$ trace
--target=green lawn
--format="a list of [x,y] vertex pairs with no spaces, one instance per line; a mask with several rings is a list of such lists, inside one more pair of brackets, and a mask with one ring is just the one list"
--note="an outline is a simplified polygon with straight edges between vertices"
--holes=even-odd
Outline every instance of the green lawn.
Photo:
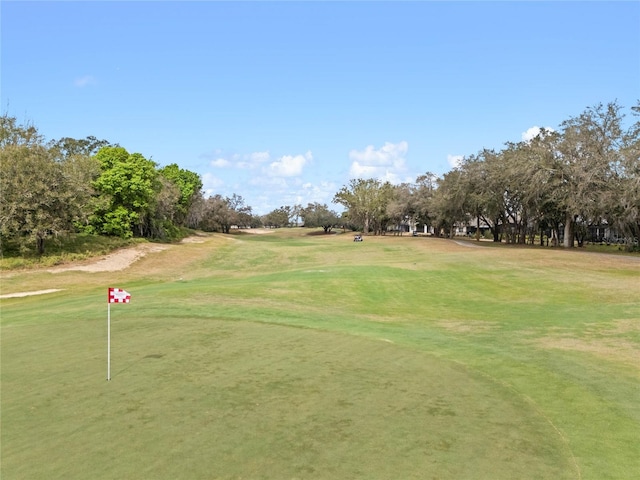
[[[638,258],[559,250],[471,247],[433,238],[369,237],[355,244],[350,235],[308,235],[305,229],[287,229],[264,235],[212,235],[200,243],[177,245],[150,255],[120,272],[3,272],[1,293],[60,288],[59,293],[1,300],[1,479],[541,479],[635,479],[640,475],[640,262]],[[112,305],[112,381],[106,382],[106,291],[109,286],[125,288],[133,295],[131,305]]]

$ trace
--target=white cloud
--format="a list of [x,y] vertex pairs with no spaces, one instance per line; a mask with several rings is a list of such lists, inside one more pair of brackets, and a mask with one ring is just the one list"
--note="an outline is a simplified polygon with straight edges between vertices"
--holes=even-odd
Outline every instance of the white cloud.
[[293,156],[289,155],[284,156],[269,165],[266,171],[269,176],[278,177],[290,177],[299,176],[302,172],[305,165],[312,161],[313,157],[311,152],[309,150],[306,154]]
[[448,154],[447,157],[447,161],[452,168],[459,168],[461,165],[464,158],[464,156],[460,155],[454,155]]
[[74,80],[74,85],[77,87],[82,88],[87,86],[94,85],[97,83],[96,78],[91,75],[84,75],[86,76],[79,77]]
[[230,161],[224,158],[217,158],[216,160],[212,160],[209,164],[213,167],[219,168],[223,168],[227,167],[231,165]]
[[[541,133],[542,129],[541,128],[537,126],[533,126],[528,129],[524,132],[521,135],[522,140],[526,142],[530,142],[532,140]],[[555,130],[549,127],[544,127],[545,130],[553,132]]]
[[350,174],[352,178],[375,178],[384,181],[388,181],[392,183],[399,183],[400,175],[406,170],[405,163],[405,156],[408,150],[408,144],[405,140],[395,144],[387,142],[377,150],[372,144],[360,151],[354,149],[349,152],[349,157],[352,161],[350,169]]

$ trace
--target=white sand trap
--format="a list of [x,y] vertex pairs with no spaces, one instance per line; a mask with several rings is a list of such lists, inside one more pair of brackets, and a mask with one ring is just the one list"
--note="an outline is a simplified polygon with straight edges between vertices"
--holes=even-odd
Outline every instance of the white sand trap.
[[16,298],[30,296],[35,295],[39,295],[57,292],[63,290],[61,289],[47,289],[45,290],[34,291],[26,292],[21,292],[9,294],[0,295],[0,299],[9,298]]

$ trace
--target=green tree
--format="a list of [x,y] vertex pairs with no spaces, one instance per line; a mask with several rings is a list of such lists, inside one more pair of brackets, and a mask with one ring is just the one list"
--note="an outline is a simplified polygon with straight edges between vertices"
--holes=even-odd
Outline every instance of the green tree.
[[56,160],[56,152],[47,146],[35,127],[19,125],[15,118],[4,115],[0,118],[0,233],[4,239],[16,240],[23,251],[34,245],[38,255],[45,252],[45,241],[49,238],[74,231],[74,223],[79,220],[82,205],[77,204],[84,198],[82,185],[73,175],[71,165],[61,163]]
[[165,240],[170,240],[180,237],[180,231],[178,226],[182,225],[182,212],[180,209],[180,191],[174,183],[161,175],[158,177],[159,189],[155,196],[149,213],[146,218],[145,232],[149,237]]
[[191,208],[198,197],[202,195],[201,191],[203,186],[201,178],[198,174],[181,168],[177,164],[173,163],[164,167],[159,170],[160,175],[172,182],[176,186],[179,191],[173,222],[179,225],[185,225]]
[[93,185],[105,200],[97,209],[92,218],[92,223],[99,233],[120,236],[127,239],[135,234],[145,236],[146,223],[151,212],[155,198],[161,187],[155,162],[146,159],[139,153],[129,154],[123,147],[102,147],[95,156],[101,165],[101,174]]
[[347,209],[347,215],[351,223],[361,226],[363,234],[367,235],[371,229],[376,234],[382,233],[389,219],[387,213],[387,206],[393,195],[393,186],[388,182],[382,182],[376,179],[352,179],[348,186],[343,186],[341,190],[335,194],[333,202],[342,205]]

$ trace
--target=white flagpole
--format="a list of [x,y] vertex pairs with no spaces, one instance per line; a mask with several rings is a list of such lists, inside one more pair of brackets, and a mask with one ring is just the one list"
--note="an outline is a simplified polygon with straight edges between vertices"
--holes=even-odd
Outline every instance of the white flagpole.
[[107,332],[108,339],[107,342],[107,380],[109,381],[111,377],[110,368],[110,354],[111,350],[110,341],[110,300],[108,303],[108,311]]

